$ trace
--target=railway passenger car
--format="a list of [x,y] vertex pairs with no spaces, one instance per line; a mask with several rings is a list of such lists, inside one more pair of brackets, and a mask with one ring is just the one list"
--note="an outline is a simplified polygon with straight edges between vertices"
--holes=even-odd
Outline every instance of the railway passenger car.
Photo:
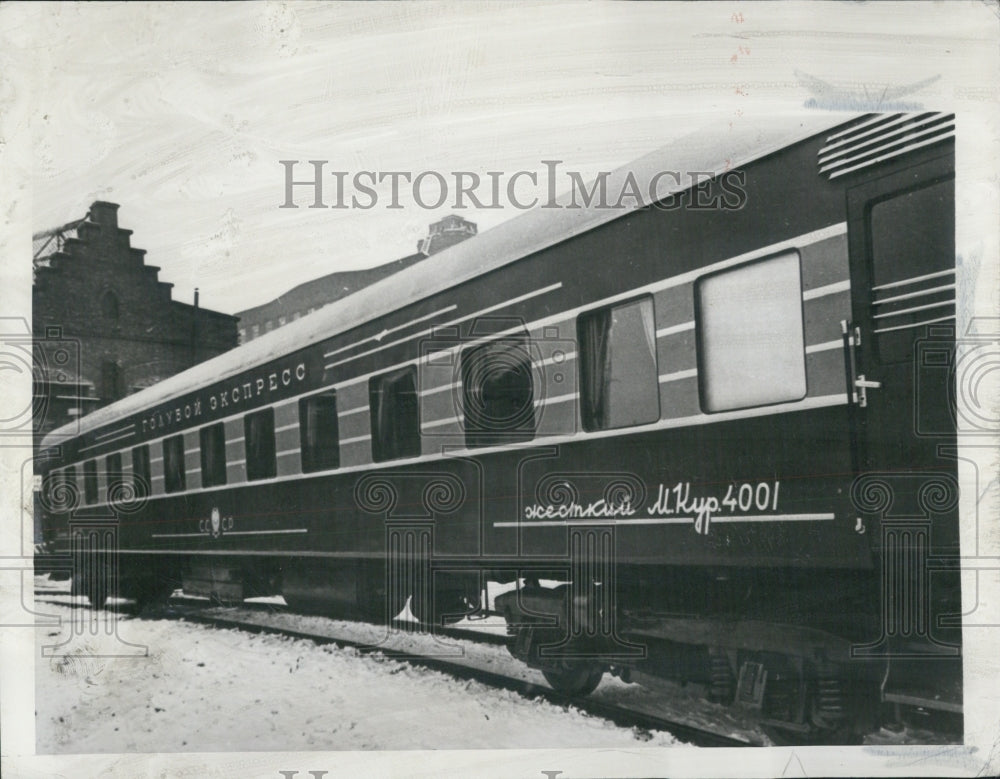
[[576,191],[576,207],[540,207],[282,328],[52,432],[42,444],[44,531],[49,546],[96,605],[114,591],[143,601],[165,596],[175,588],[228,601],[281,592],[291,607],[388,620],[405,607],[432,625],[486,610],[482,593],[487,582],[508,584],[493,607],[508,620],[511,650],[568,693],[586,694],[609,672],[630,680],[665,676],[701,684],[713,699],[754,709],[777,739],[817,741],[855,738],[899,704],[961,715],[961,680],[958,554],[954,397],[949,368],[955,344],[954,118],[929,113],[763,120],[699,134],[644,158],[606,178],[608,203]]

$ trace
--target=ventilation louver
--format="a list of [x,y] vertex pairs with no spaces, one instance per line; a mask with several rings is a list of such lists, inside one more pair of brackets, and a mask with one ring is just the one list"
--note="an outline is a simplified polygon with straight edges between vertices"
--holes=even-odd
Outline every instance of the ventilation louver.
[[819,153],[819,172],[831,179],[874,165],[924,147],[954,138],[955,129],[954,114],[932,113],[917,114],[878,114],[847,129],[830,136]]

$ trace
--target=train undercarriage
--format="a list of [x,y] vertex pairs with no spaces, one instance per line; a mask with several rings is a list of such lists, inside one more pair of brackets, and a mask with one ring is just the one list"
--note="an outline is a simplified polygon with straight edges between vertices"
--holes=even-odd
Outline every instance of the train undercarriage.
[[[878,606],[864,600],[872,582],[859,578],[853,588],[830,589],[835,575],[787,571],[764,578],[759,572],[716,572],[664,569],[624,572],[617,586],[617,597],[597,582],[561,582],[547,577],[557,571],[514,577],[512,571],[464,571],[410,578],[409,585],[394,584],[382,560],[342,560],[333,566],[305,558],[288,559],[281,565],[266,557],[177,558],[121,554],[121,564],[99,575],[100,561],[74,567],[73,591],[102,606],[110,594],[132,599],[143,605],[165,600],[177,589],[225,604],[237,604],[246,598],[281,594],[292,611],[380,622],[390,620],[405,609],[426,629],[489,613],[505,617],[510,654],[541,672],[552,687],[570,697],[590,695],[607,674],[654,689],[665,680],[691,686],[715,703],[739,707],[757,721],[775,743],[855,743],[885,721],[899,718],[898,708],[884,703],[883,688],[890,669],[886,657],[853,658],[851,649],[878,627],[872,620]],[[507,580],[507,588],[489,605],[483,598],[485,581]]]
[[586,695],[598,687],[604,672],[654,689],[662,679],[698,686],[710,701],[751,710],[775,743],[853,743],[876,725],[879,680],[885,669],[876,663],[863,666],[850,662],[850,644],[844,638],[807,626],[743,618],[730,613],[687,614],[653,608],[619,609],[616,620],[606,620],[598,604],[569,585],[547,587],[532,582],[497,598],[497,607],[507,619],[510,653],[541,672],[553,687],[569,695]]

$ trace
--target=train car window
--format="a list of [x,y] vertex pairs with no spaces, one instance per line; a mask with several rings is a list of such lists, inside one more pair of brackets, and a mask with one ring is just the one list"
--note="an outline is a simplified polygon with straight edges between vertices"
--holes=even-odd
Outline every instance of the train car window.
[[302,467],[303,473],[339,467],[339,432],[337,411],[336,392],[331,390],[299,400],[299,419]]
[[466,444],[471,447],[493,445],[504,442],[532,440],[535,429],[534,398],[531,360],[523,339],[502,339],[462,350],[461,358],[464,421]]
[[133,487],[137,497],[147,497],[151,492],[151,475],[149,446],[146,444],[132,448],[132,452]]
[[416,386],[416,369],[414,365],[400,370],[369,379],[373,460],[377,462],[420,455],[418,401]]
[[86,504],[93,504],[97,502],[98,496],[97,467],[95,460],[89,460],[84,463],[84,496]]
[[170,493],[182,491],[186,489],[186,475],[184,457],[184,443],[182,434],[163,439],[164,482],[165,492]]
[[201,428],[199,432],[202,482],[202,487],[208,487],[226,484],[226,469],[224,424],[221,422]]
[[806,393],[805,355],[800,263],[798,252],[792,251],[698,279],[695,286],[697,341],[701,408],[708,413],[800,400]]
[[577,321],[580,373],[581,405],[583,426],[588,431],[617,428],[649,423],[659,420],[659,390],[653,305],[651,296],[642,299],[582,314]]
[[244,417],[247,480],[255,480],[273,478],[276,474],[276,463],[274,421],[274,413],[273,408],[268,408],[249,414]]
[[112,453],[107,456],[105,461],[106,471],[106,483],[107,499],[109,503],[117,496],[121,496],[121,485],[123,481],[122,457],[121,453]]

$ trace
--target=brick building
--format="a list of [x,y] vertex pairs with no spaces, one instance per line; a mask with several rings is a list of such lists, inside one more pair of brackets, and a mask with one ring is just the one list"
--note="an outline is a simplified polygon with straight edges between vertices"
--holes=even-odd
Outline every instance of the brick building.
[[239,339],[242,344],[300,317],[412,265],[461,241],[476,235],[477,229],[475,224],[456,215],[449,215],[430,226],[428,235],[418,243],[417,253],[370,269],[337,272],[300,284],[272,301],[237,313],[239,320]]
[[237,317],[197,307],[181,302],[172,299],[172,284],[158,280],[159,268],[145,263],[145,250],[130,246],[131,230],[118,227],[118,204],[96,201],[84,218],[33,236],[33,331],[35,335],[35,431],[40,435],[76,417],[150,385],[237,345]]

